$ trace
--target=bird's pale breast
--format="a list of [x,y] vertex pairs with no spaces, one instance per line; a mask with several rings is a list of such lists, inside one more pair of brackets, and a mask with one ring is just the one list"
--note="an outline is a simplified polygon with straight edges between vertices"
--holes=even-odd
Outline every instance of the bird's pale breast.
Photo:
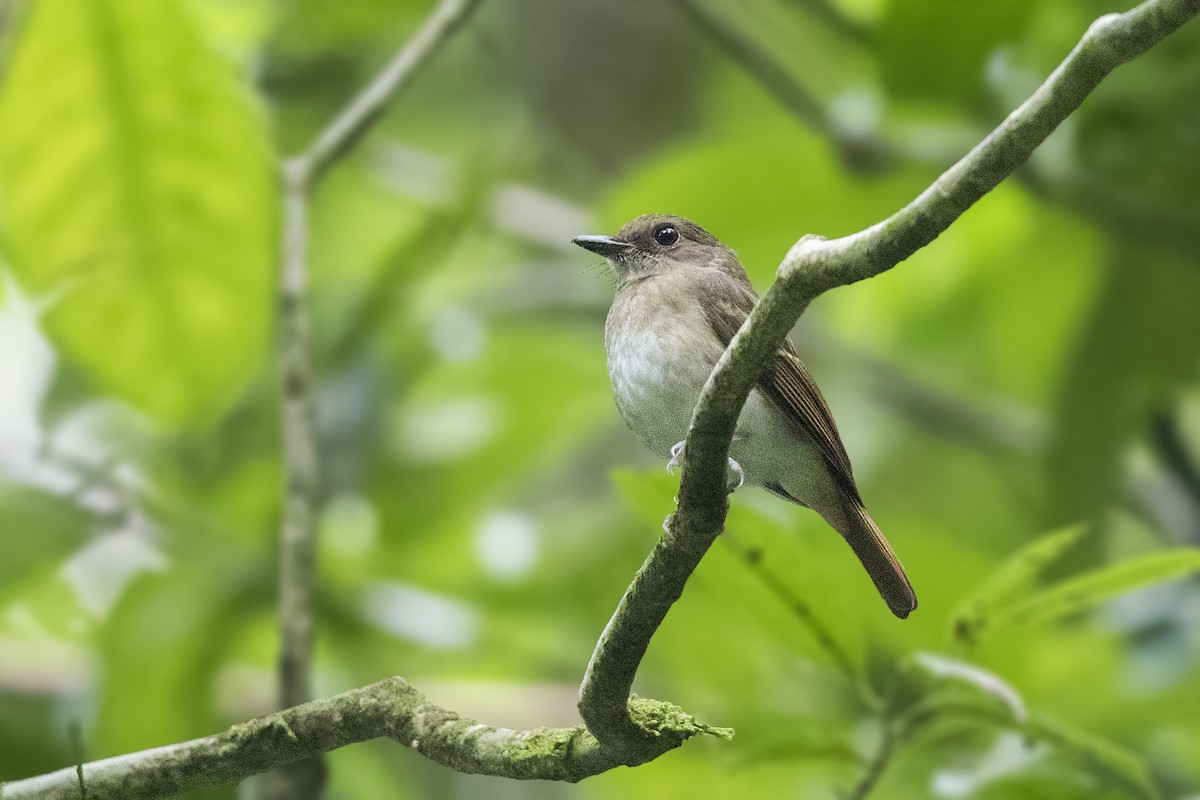
[[664,457],[668,456],[673,445],[683,439],[702,387],[722,351],[698,306],[674,302],[658,303],[655,294],[621,292],[611,309],[606,326],[608,369],[616,404],[627,424],[649,449]]

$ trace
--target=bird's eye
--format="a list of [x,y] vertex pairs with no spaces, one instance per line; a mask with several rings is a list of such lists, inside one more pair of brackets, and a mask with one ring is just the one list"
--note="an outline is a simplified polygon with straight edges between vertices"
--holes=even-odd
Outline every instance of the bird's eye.
[[673,226],[667,225],[662,225],[655,229],[653,236],[656,241],[663,246],[669,246],[674,244],[679,240],[679,235],[677,231]]

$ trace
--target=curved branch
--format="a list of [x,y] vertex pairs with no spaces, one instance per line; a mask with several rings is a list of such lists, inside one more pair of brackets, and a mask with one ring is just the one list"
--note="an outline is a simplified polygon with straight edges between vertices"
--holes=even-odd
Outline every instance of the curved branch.
[[[582,726],[519,731],[482,725],[432,704],[404,678],[394,677],[344,693],[295,707],[231,727],[220,734],[68,768],[37,777],[0,785],[2,800],[79,800],[81,776],[89,796],[142,800],[172,796],[189,790],[232,784],[272,768],[310,758],[343,746],[385,736],[457,771],[520,779],[577,781],[627,763],[615,753],[601,746]],[[641,724],[651,733],[657,756],[697,734],[728,735],[726,731],[705,726],[670,705],[643,700],[633,708]]]
[[719,486],[735,421],[763,365],[812,300],[829,289],[873,277],[895,266],[938,237],[965,211],[1025,161],[1033,151],[1063,121],[1111,70],[1143,53],[1200,12],[1200,0],[1148,0],[1127,13],[1106,15],[1095,22],[1069,56],[1022,106],[911,203],[886,220],[859,233],[832,241],[813,235],[803,237],[790,250],[778,270],[778,278],[735,337],[703,389],[689,435],[680,494],[680,513],[691,507],[705,509],[713,502],[702,495]]
[[1114,68],[1144,53],[1200,12],[1200,0],[1148,0],[1126,13],[1105,15],[1093,23],[1080,42],[1038,90],[987,137],[910,204],[886,220],[860,233],[834,240],[810,235],[798,240],[779,267],[777,279],[733,339],[703,388],[687,437],[677,511],[668,521],[666,533],[639,571],[601,637],[581,686],[580,711],[589,728],[603,744],[617,748],[638,733],[621,700],[629,697],[638,664],[671,604],[681,595],[686,580],[723,526],[727,507],[725,481],[726,459],[738,416],[763,367],[811,301],[829,289],[863,280],[888,270],[934,240],[966,210],[1022,163]]

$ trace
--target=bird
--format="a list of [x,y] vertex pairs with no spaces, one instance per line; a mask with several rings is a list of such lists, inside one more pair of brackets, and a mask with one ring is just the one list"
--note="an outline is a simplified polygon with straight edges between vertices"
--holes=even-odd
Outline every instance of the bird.
[[[759,299],[736,253],[699,225],[681,216],[647,213],[625,224],[616,235],[580,235],[572,243],[607,259],[617,286],[604,328],[607,365],[615,403],[626,424],[651,451],[668,460],[668,470],[678,462],[693,412],[703,386],[726,348]],[[893,614],[903,620],[917,607],[916,595],[896,553],[865,508],[832,413],[810,372],[798,357],[790,340],[782,341],[742,408],[730,448],[730,467],[738,485],[758,486],[783,499],[814,510],[845,539]]]

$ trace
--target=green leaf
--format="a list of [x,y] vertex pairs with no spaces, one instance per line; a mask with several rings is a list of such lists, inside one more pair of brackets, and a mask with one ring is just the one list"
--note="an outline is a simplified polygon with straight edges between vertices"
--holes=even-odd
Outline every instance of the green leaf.
[[200,425],[225,407],[263,358],[270,322],[276,200],[269,153],[260,116],[225,64],[206,48],[175,0],[44,0],[31,6],[0,95],[0,202],[15,272],[34,293],[55,293],[56,299],[43,321],[59,345],[107,388],[164,421],[181,425]]
[[1062,751],[1079,759],[1091,769],[1108,777],[1119,784],[1130,796],[1155,800],[1160,794],[1143,759],[1136,754],[1109,740],[1043,714],[1037,714],[1024,727],[1024,731],[1032,738],[1044,741]]
[[1031,590],[1039,573],[1047,566],[1056,561],[1080,539],[1087,530],[1082,526],[1073,526],[1043,535],[1019,550],[991,574],[977,590],[966,598],[951,617],[951,634],[965,644],[973,645],[1005,609]]
[[1180,578],[1200,571],[1200,549],[1188,548],[1154,553],[1107,566],[1055,585],[1012,607],[995,618],[994,627],[1036,624],[1063,617],[1097,605],[1125,592]]

